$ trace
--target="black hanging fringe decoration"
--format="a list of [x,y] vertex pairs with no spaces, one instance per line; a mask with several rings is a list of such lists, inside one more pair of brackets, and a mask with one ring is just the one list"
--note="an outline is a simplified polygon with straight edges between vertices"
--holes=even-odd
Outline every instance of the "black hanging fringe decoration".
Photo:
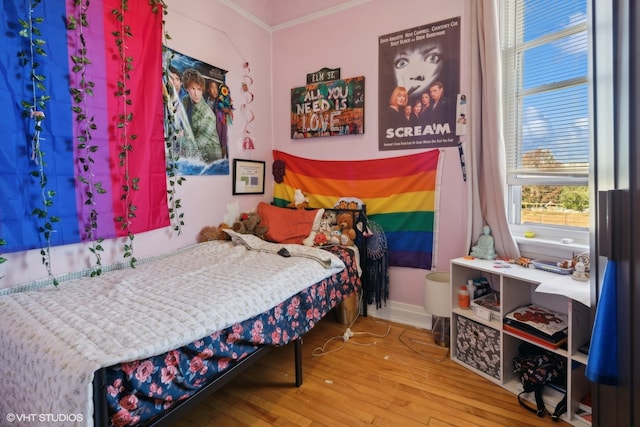
[[366,267],[364,273],[367,286],[367,291],[365,297],[367,304],[372,304],[375,300],[376,308],[381,308],[384,302],[385,307],[389,292],[389,278],[388,273],[389,261],[387,241],[384,231],[380,225],[373,221],[368,220],[368,228],[371,234],[367,239],[366,262]]

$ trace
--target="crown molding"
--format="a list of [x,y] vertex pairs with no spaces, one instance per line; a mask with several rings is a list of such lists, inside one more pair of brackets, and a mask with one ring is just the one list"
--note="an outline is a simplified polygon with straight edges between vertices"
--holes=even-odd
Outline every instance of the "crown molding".
[[373,0],[351,0],[345,3],[325,9],[294,19],[272,26],[262,20],[238,5],[232,0],[219,0],[220,3],[232,9],[252,22],[270,33],[280,30],[292,27],[340,12],[369,2]]
[[233,0],[219,0],[220,3],[235,11],[244,17],[265,30],[271,33],[273,31],[271,26],[266,23],[234,2]]

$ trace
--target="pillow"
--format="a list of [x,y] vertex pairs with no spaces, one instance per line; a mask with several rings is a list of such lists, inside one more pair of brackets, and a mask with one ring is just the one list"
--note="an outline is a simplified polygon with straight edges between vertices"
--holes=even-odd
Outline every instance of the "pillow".
[[257,208],[257,212],[261,218],[261,225],[266,225],[268,229],[265,235],[266,240],[278,243],[286,243],[303,244],[303,241],[313,235],[319,228],[324,209],[307,210],[284,208],[271,205],[264,202],[260,202]]

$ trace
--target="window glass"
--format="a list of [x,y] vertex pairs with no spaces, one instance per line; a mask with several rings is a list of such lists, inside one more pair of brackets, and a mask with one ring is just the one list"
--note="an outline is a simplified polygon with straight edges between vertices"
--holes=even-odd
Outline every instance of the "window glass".
[[509,219],[512,224],[541,224],[554,226],[588,228],[588,185],[590,136],[589,115],[587,0],[503,0],[501,14],[501,35],[503,62],[504,115],[509,204]]

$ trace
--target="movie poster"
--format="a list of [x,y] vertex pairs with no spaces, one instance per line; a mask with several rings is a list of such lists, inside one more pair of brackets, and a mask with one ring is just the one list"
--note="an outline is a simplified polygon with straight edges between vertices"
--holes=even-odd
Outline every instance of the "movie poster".
[[169,100],[165,104],[165,116],[174,118],[169,122],[175,124],[177,131],[172,142],[172,156],[177,159],[176,175],[229,175],[228,144],[228,126],[232,123],[233,109],[230,91],[224,81],[227,71],[182,54],[165,46],[164,61],[168,71],[164,78],[165,97]]
[[460,17],[449,19],[389,34],[379,37],[379,150],[384,151],[389,150],[426,148],[456,146],[458,141],[456,134],[456,102],[460,87]]

